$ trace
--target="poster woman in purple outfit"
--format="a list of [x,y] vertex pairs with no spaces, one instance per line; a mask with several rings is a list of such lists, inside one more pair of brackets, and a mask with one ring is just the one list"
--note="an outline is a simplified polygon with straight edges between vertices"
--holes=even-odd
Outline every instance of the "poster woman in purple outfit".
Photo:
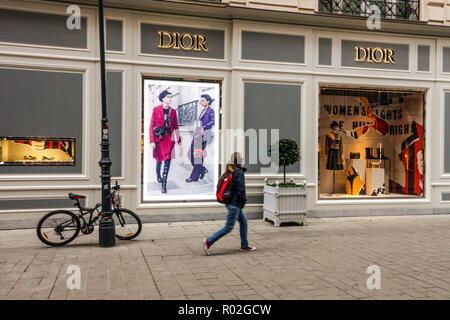
[[193,169],[189,178],[185,179],[188,183],[202,179],[208,171],[203,164],[206,153],[206,145],[212,140],[211,133],[211,129],[215,122],[215,115],[214,111],[210,106],[214,100],[207,94],[202,94],[200,102],[203,108],[199,117],[197,120],[193,138],[189,153],[190,160],[193,166]]
[[[179,146],[181,146],[181,139],[179,131],[177,116],[176,110],[170,107],[171,99],[171,93],[165,90],[160,93],[159,98],[162,104],[153,108],[150,126],[150,144],[153,150],[153,156],[156,161],[156,171],[157,181],[161,183],[161,193],[167,193],[167,182],[170,165],[172,157],[172,153],[175,143],[172,139],[173,131],[175,131]],[[155,136],[154,131],[154,127],[162,127],[165,126],[166,128],[165,134],[159,136]],[[164,163],[163,174],[161,178],[161,167],[163,161]]]

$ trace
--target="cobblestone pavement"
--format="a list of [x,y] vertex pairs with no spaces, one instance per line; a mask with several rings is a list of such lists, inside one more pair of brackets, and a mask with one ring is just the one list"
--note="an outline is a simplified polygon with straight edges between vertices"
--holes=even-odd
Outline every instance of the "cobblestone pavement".
[[[0,231],[0,299],[262,299],[450,299],[450,215],[416,216],[310,219],[308,226],[287,226],[278,228],[258,220],[249,220],[249,241],[258,248],[253,252],[239,251],[239,227],[212,247],[212,256],[205,256],[200,239],[217,231],[224,221],[146,224],[139,239],[131,241],[118,241],[114,248],[101,248],[97,247],[98,233],[80,237],[72,244],[59,248],[47,247],[39,242],[34,230]],[[381,269],[381,288],[369,290],[366,283],[368,278],[367,267],[376,264]],[[80,289],[68,290],[68,265],[79,265],[81,272]]]

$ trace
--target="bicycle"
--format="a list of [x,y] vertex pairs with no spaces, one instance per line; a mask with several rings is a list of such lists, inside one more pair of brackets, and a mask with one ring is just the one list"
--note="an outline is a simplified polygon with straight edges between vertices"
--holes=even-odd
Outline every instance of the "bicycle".
[[[80,199],[84,199],[85,196],[72,193],[68,193],[69,198],[77,202],[73,205],[79,209],[78,215],[68,210],[55,210],[48,213],[39,220],[36,230],[38,238],[45,244],[51,246],[62,246],[67,244],[74,240],[80,233],[87,234],[91,234],[94,230],[94,223],[102,216],[102,212],[98,209],[102,206],[101,202],[97,204],[92,208],[81,207]],[[116,238],[123,240],[130,240],[136,238],[142,230],[142,223],[138,215],[129,209],[122,208],[120,194],[119,195],[120,187],[116,182],[112,189],[114,190],[110,195],[112,206],[115,225]],[[88,221],[83,217],[89,214]],[[98,213],[94,216],[94,212]]]

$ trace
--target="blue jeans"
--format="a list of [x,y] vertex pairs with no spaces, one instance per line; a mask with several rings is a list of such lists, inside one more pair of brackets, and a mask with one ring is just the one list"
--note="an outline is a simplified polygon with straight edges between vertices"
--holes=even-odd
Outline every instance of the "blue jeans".
[[236,206],[231,205],[227,204],[226,206],[228,210],[227,219],[225,226],[214,234],[208,239],[208,243],[211,245],[225,235],[232,231],[235,224],[236,220],[239,222],[240,228],[241,248],[248,247],[247,232],[247,225],[248,227],[247,219],[242,209]]

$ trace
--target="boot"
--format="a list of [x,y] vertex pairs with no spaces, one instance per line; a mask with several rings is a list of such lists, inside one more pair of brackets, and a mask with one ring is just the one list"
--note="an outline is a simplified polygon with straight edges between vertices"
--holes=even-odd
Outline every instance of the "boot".
[[208,173],[208,171],[203,165],[202,167],[202,171],[199,177],[199,179],[203,179],[206,173]]
[[167,193],[167,182],[168,174],[170,166],[171,159],[166,159],[164,163],[163,173],[162,180],[162,190],[161,188],[162,193]]
[[162,182],[160,170],[161,168],[161,162],[156,162],[156,172],[157,180],[160,184]]

